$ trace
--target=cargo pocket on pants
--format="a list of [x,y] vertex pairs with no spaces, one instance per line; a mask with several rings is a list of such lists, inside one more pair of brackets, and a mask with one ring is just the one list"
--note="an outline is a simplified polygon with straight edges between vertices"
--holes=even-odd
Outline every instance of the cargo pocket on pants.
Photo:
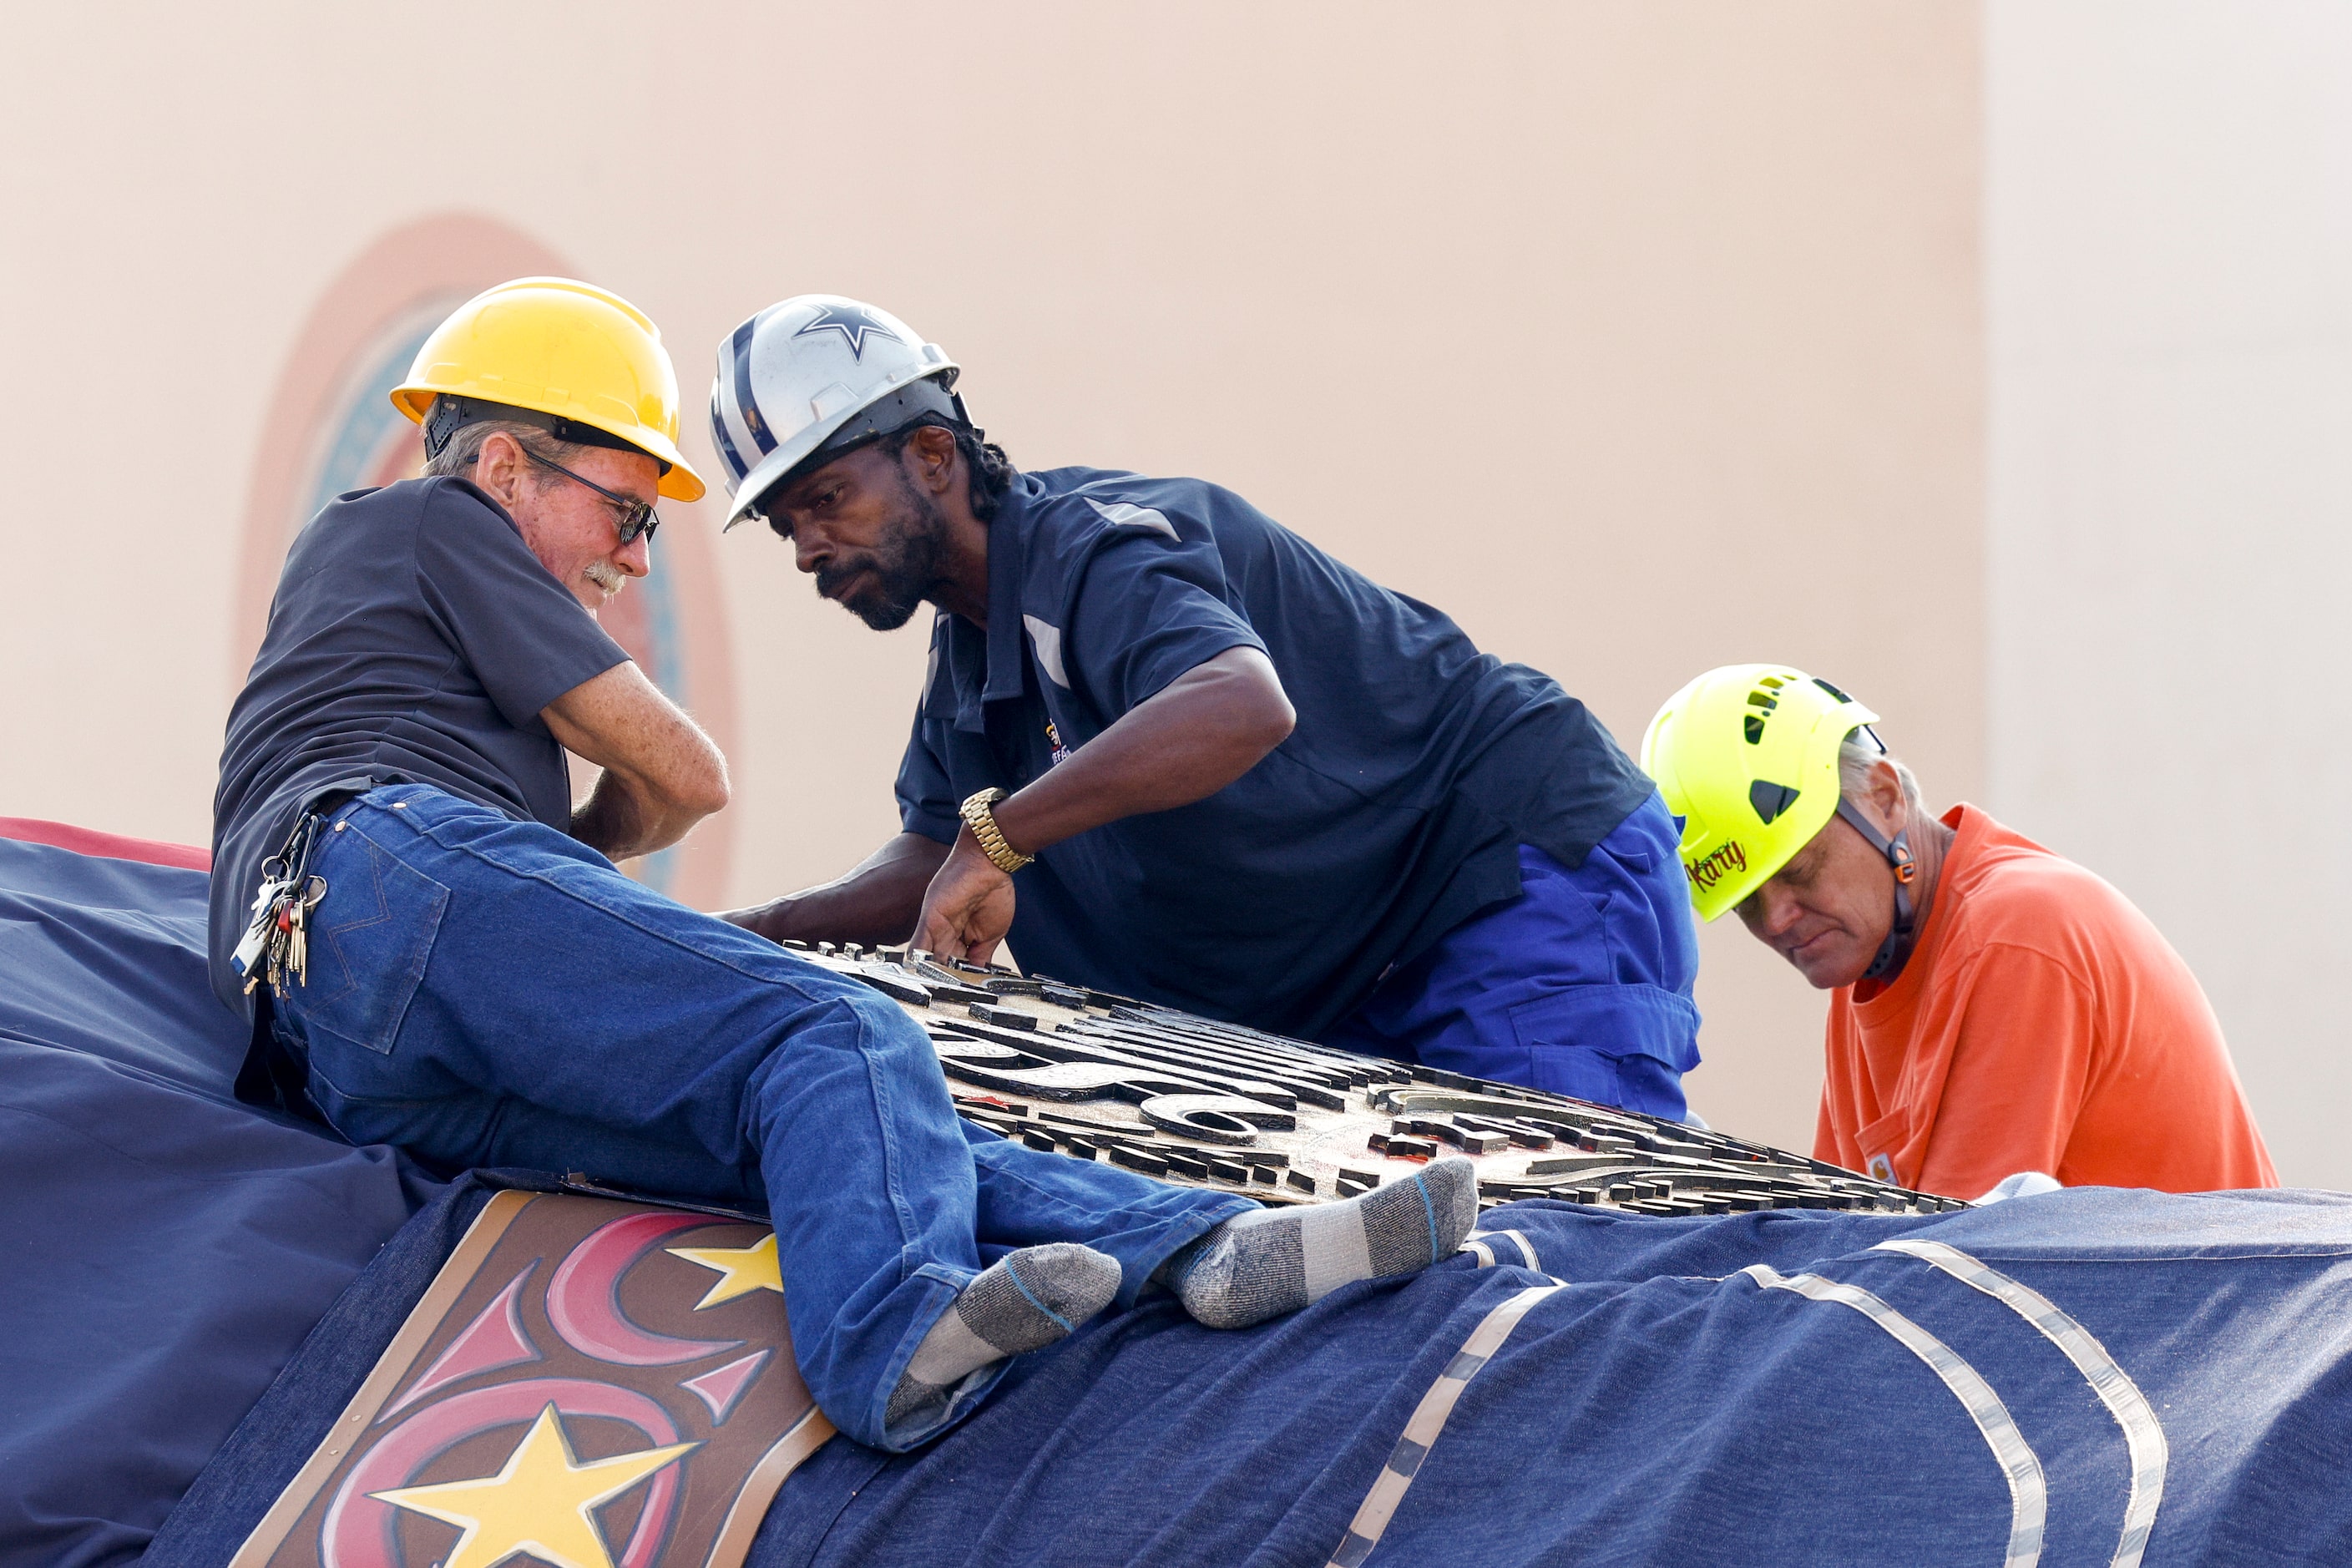
[[1679,1078],[1699,1063],[1696,1037],[1700,1016],[1692,999],[1653,984],[1598,984],[1575,985],[1511,1007],[1512,1028],[1529,1058],[1531,1087],[1677,1120],[1685,1112]]
[[294,1006],[306,1031],[323,1030],[370,1051],[389,1056],[424,975],[449,900],[449,889],[389,855],[358,832],[343,853],[333,857],[328,894],[314,913],[310,937],[309,984],[295,994]]

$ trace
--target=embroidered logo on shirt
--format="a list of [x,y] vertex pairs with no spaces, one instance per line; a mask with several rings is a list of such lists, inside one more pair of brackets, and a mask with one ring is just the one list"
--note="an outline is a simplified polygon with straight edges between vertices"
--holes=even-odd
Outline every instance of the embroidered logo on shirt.
[[1875,1179],[1885,1183],[1894,1184],[1897,1181],[1891,1157],[1884,1153],[1869,1155],[1866,1163],[1866,1173]]
[[1045,732],[1051,747],[1051,763],[1055,765],[1067,759],[1072,753],[1064,744],[1052,720],[1048,718],[1045,721]]
[[1747,863],[1744,847],[1736,840],[1729,840],[1696,863],[1685,862],[1686,875],[1695,887],[1703,889],[1711,889],[1728,873],[1746,870]]

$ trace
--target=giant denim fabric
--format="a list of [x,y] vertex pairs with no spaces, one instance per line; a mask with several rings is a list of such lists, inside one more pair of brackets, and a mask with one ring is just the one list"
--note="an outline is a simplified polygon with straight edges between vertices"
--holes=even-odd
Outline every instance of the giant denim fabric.
[[205,976],[205,874],[0,838],[0,1568],[119,1568],[138,1559],[150,1536],[318,1321],[434,1186],[386,1148],[352,1149],[310,1126],[267,1116],[236,1101],[231,1089],[247,1031],[214,1000]]
[[541,1173],[471,1171],[446,1187],[383,1247],[361,1278],[320,1318],[296,1353],[287,1353],[284,1373],[230,1434],[140,1560],[141,1568],[216,1568],[226,1563],[329,1432],[489,1198],[499,1189],[558,1190],[561,1184]]
[[1255,1200],[1167,1185],[1108,1165],[1084,1164],[992,1139],[968,1142],[926,1035],[893,1003],[760,938],[641,888],[577,840],[421,784],[378,788],[334,813],[310,868],[330,889],[312,917],[308,984],[290,988],[272,1013],[283,1044],[308,1056],[310,1093],[326,1120],[353,1142],[389,1142],[447,1168],[503,1165],[573,1173],[655,1194],[766,1204],[776,1228],[797,1359],[811,1391],[839,1429],[894,1447],[919,1440],[966,1413],[1002,1372],[1002,1363],[968,1378],[950,1410],[922,1425],[883,1429],[887,1398],[921,1338],[982,1265],[982,1247],[1080,1240],[1119,1260],[1129,1301],[1171,1253]]
[[1566,867],[1533,845],[1519,847],[1523,894],[1454,928],[1421,957],[1389,975],[1364,1005],[1321,1037],[1327,1045],[1500,1081],[1521,1084],[1675,1120],[1686,1115],[1681,1076],[1697,1065],[1698,1012],[1692,995],[1699,959],[1674,819],[1654,793],[1574,868]]
[[[2341,1479],[2352,1425],[2352,1199],[2310,1192],[2200,1196],[2077,1189],[1935,1217],[1786,1212],[1674,1221],[1539,1202],[1500,1206],[1482,1221],[1499,1267],[1460,1257],[1414,1277],[1349,1285],[1306,1310],[1243,1331],[1207,1331],[1159,1295],[1017,1363],[983,1410],[919,1453],[896,1457],[837,1437],[787,1480],[752,1551],[752,1568],[858,1568],[949,1563],[1319,1568],[1340,1555],[1375,1484],[1411,1474],[1366,1563],[1620,1565],[1787,1563],[1820,1567],[2106,1568],[2137,1525],[2148,1568],[2278,1568],[2352,1562],[2352,1492]],[[482,1198],[478,1190],[417,1218],[339,1304],[159,1535],[148,1568],[219,1568],[326,1432]],[[2041,1295],[2079,1326],[2119,1419],[2069,1354],[2016,1307],[1887,1242],[1937,1243]],[[1511,1299],[1559,1280],[1470,1377],[1424,1451],[1399,1440],[1473,1333]],[[1761,1282],[1764,1278],[1850,1287],[1932,1341],[1942,1371],[1864,1310]],[[1987,1431],[2007,1421],[2019,1471],[2005,1475]]]
[[[2107,1568],[2139,1522],[2147,1568],[2275,1568],[2352,1563],[2352,1199],[2308,1192],[2189,1197],[2093,1188],[1932,1217],[1782,1213],[1669,1221],[1535,1202],[1490,1210],[1481,1228],[1519,1233],[1493,1250],[1523,1265],[1479,1268],[1465,1257],[1409,1279],[1352,1286],[1302,1313],[1237,1334],[1210,1335],[1159,1306],[1103,1323],[1010,1378],[985,1412],[916,1460],[834,1444],[786,1484],[752,1559],[758,1568],[865,1568],[940,1562],[1312,1568],[1356,1561],[1344,1543],[1366,1498],[1393,1463],[1412,1477],[1368,1563],[1475,1563],[1485,1568],[1788,1563],[1814,1567]],[[2126,1426],[2059,1345],[2013,1306],[1886,1242],[1942,1243],[2042,1296],[2085,1331]],[[1477,1325],[1515,1293],[1556,1283],[1468,1383],[1425,1452],[1400,1444],[1400,1433]],[[1857,1288],[1937,1342],[1955,1383],[1998,1403],[1976,1414],[1937,1369],[1864,1310],[1759,1282],[1750,1267]],[[2021,1474],[2006,1475],[1987,1431],[2007,1418]]]

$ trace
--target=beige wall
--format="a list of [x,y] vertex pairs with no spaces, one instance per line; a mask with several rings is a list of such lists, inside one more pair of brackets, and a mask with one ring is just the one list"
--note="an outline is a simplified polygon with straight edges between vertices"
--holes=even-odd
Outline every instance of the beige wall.
[[[883,302],[961,358],[974,412],[1028,466],[1076,461],[1213,476],[1383,581],[1450,609],[1486,647],[1555,672],[1633,746],[1656,701],[1707,664],[1762,657],[1802,661],[1868,696],[1939,799],[1979,794],[1985,775],[1978,14],[1972,5],[1721,3],[1658,5],[1007,6],[523,5],[477,8],[438,37],[404,11],[287,5],[11,7],[17,66],[0,107],[7,160],[0,426],[17,483],[8,536],[17,608],[0,626],[12,669],[0,811],[201,840],[236,647],[236,554],[268,407],[307,315],[331,281],[389,231],[438,213],[488,214],[637,301],[663,323],[698,404],[714,342],[742,315],[784,294],[822,288]],[[919,631],[877,637],[814,598],[773,541],[741,531],[714,546],[738,665],[733,898],[746,899],[836,871],[892,829],[888,785],[922,661]],[[1706,946],[1706,1066],[1690,1082],[1696,1105],[1719,1125],[1804,1144],[1818,1077],[1820,1001],[1736,931],[1711,930]]]
[[2060,851],[2083,858],[2137,901],[2193,966],[2211,998],[2284,1180],[2352,1189],[2352,1067],[2341,978],[2352,965],[2352,910],[2336,892],[2352,848],[2352,728],[2346,724],[2343,584],[2352,577],[2352,10],[2333,0],[2236,6],[2111,0],[2000,0],[1989,28],[1991,549],[1994,807]]

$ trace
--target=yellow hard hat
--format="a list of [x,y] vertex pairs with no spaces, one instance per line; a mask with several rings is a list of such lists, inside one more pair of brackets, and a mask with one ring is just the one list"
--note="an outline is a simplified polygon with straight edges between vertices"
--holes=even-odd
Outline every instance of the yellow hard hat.
[[1718,668],[1690,682],[1662,707],[1646,731],[1642,749],[1642,767],[1656,781],[1669,810],[1685,819],[1680,852],[1698,915],[1710,921],[1745,900],[1805,847],[1840,808],[1839,748],[1850,731],[1876,722],[1878,715],[1831,684],[1786,665],[1753,664]]
[[659,495],[689,502],[704,495],[706,484],[677,450],[681,407],[674,369],[655,324],[634,306],[609,291],[572,279],[540,277],[494,286],[459,307],[427,337],[404,383],[391,393],[392,401],[410,420],[425,425],[438,400],[444,416],[427,426],[428,445],[435,447],[462,424],[517,408],[549,416],[548,426],[562,438],[643,451],[663,466]]

